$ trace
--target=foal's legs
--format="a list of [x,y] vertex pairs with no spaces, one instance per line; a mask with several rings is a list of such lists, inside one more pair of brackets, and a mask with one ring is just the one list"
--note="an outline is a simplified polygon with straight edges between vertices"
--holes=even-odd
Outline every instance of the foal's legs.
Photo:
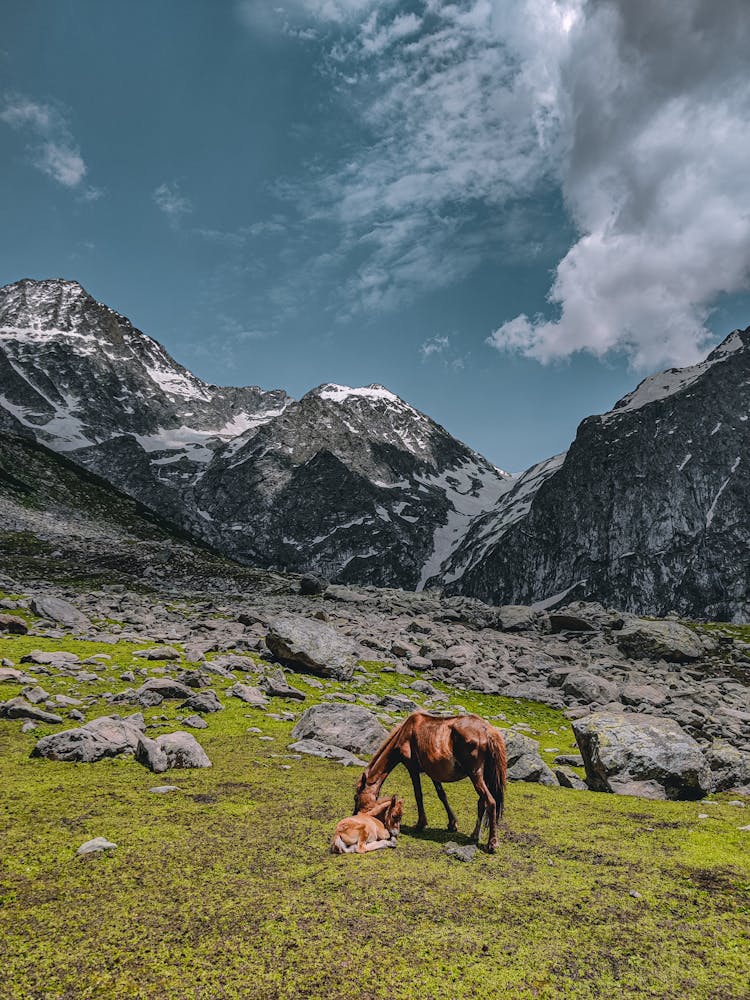
[[446,794],[442,784],[439,782],[433,779],[433,783],[438,796],[446,811],[448,818],[448,830],[454,832],[458,829],[457,819],[448,802]]
[[416,827],[417,832],[423,830],[427,825],[427,820],[424,808],[423,797],[419,771],[415,769],[410,769],[409,773],[412,781],[418,812],[418,819]]

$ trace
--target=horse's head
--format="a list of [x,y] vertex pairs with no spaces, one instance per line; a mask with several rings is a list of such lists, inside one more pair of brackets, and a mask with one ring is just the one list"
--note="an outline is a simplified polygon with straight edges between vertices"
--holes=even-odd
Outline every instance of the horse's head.
[[374,787],[368,787],[366,772],[363,772],[355,788],[354,807],[354,813],[365,812],[369,811],[377,804],[378,800],[377,792]]
[[392,836],[396,836],[400,831],[400,827],[403,814],[404,799],[398,797],[394,794],[391,799],[385,813],[383,824]]

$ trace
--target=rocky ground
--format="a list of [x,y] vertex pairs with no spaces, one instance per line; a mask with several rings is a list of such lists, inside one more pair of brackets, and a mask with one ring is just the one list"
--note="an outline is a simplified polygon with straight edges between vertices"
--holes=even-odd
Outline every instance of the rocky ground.
[[[159,562],[148,589],[122,573],[120,582],[49,579],[36,559],[0,579],[0,805],[4,850],[0,859],[0,965],[12,1000],[208,1000],[334,998],[476,997],[480,992],[526,1000],[623,996],[741,1000],[750,971],[746,916],[750,883],[747,660],[741,630],[645,621],[589,605],[545,613],[391,590],[326,587],[312,579],[261,573],[220,576],[212,563],[210,588],[202,588],[196,572],[169,577],[169,563]],[[354,778],[388,729],[418,707],[434,712],[476,711],[505,732],[512,783],[496,856],[468,844],[477,799],[468,781],[447,788],[462,832],[447,834],[442,806],[425,786],[429,829],[418,835],[411,783],[400,768],[384,788],[405,795],[408,810],[398,848],[366,859],[333,858],[326,852],[332,828],[351,808]]]

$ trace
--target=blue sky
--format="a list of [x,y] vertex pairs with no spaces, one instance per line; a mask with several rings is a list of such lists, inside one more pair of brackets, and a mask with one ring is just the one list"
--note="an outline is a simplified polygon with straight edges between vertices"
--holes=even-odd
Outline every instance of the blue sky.
[[123,5],[95,0],[28,0],[5,11],[0,51],[0,284],[27,277],[72,277],[164,344],[177,359],[210,382],[284,387],[297,397],[320,382],[384,383],[501,466],[515,472],[566,447],[582,417],[608,408],[650,370],[696,360],[732,328],[750,324],[750,205],[747,53],[750,11],[742,1],[664,0],[289,0],[275,4],[258,0],[133,0]]

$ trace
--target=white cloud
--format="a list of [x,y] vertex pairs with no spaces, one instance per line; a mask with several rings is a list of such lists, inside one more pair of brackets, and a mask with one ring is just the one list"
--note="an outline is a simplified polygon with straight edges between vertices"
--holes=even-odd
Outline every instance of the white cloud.
[[[193,209],[190,199],[183,195],[177,181],[163,183],[154,190],[152,197],[159,210],[165,214],[173,227],[177,227],[184,216],[191,213]],[[214,231],[205,230],[201,234],[206,235],[210,232],[215,235]]]
[[561,154],[560,179],[568,207],[581,235],[557,266],[548,300],[558,311],[557,318],[519,316],[504,323],[489,338],[494,347],[517,351],[546,363],[584,350],[601,357],[612,350],[626,351],[635,367],[650,369],[663,365],[691,363],[702,354],[711,335],[705,325],[713,302],[721,295],[750,287],[750,174],[746,166],[750,152],[750,83],[746,64],[750,32],[750,8],[744,0],[681,0],[609,0],[587,5],[558,54],[550,102],[556,110]]
[[103,193],[95,188],[85,187],[83,183],[87,174],[87,166],[72,135],[64,112],[51,105],[35,102],[21,95],[7,96],[0,115],[0,119],[14,129],[30,133],[34,138],[29,148],[30,159],[35,167],[64,187],[75,190],[87,201],[95,200]]
[[422,343],[419,350],[424,361],[431,356],[443,354],[450,345],[450,337],[442,335],[435,335]]

